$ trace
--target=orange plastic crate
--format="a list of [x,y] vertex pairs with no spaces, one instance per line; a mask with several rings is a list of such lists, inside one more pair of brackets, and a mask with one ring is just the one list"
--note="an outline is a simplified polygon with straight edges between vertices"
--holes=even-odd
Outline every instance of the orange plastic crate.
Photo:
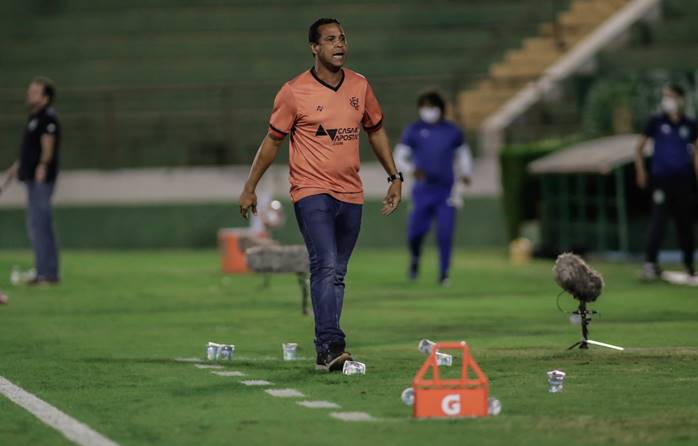
[[[483,417],[488,415],[488,393],[489,383],[487,378],[469,353],[469,349],[465,343],[456,342],[438,343],[432,348],[431,353],[416,375],[413,381],[414,395],[413,415],[417,418],[448,418],[471,417]],[[441,379],[437,365],[436,352],[444,349],[461,351],[463,356],[462,367],[459,379]],[[469,370],[475,375],[474,379],[469,377]],[[431,379],[426,379],[427,374],[431,371]]]
[[246,255],[240,247],[239,240],[242,235],[252,235],[265,238],[269,236],[264,232],[256,232],[246,228],[223,228],[218,231],[218,241],[221,258],[221,268],[224,273],[245,273],[250,272],[246,262]]

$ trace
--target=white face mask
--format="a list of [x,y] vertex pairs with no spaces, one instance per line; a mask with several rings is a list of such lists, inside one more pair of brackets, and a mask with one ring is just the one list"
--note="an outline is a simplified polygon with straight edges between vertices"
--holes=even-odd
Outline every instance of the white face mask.
[[441,119],[441,110],[437,107],[426,106],[419,108],[419,116],[421,120],[429,124],[433,124],[437,122]]
[[662,99],[661,103],[661,107],[663,111],[670,114],[678,112],[679,108],[679,102],[674,98],[666,96]]

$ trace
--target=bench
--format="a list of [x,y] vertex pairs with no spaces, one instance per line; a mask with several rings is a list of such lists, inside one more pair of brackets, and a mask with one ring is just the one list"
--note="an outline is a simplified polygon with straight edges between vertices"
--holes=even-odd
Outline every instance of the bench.
[[289,273],[295,274],[301,291],[301,310],[304,315],[308,314],[308,306],[309,288],[308,284],[309,268],[309,257],[306,247],[302,245],[287,245],[285,246],[272,243],[264,243],[256,246],[250,247],[245,250],[247,266],[251,271],[268,275],[272,274]]

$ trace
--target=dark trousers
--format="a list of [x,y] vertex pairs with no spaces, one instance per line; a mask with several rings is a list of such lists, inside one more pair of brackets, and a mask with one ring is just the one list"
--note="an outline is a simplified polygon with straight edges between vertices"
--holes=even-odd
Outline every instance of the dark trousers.
[[42,183],[31,181],[26,182],[28,202],[27,209],[27,230],[33,248],[37,278],[48,280],[59,280],[58,249],[55,236],[51,200],[55,187],[55,182],[46,182]]
[[418,184],[413,188],[412,201],[412,209],[410,213],[408,224],[408,242],[413,264],[418,263],[422,250],[422,243],[434,220],[436,220],[436,232],[439,255],[440,273],[442,277],[447,276],[451,260],[452,248],[456,217],[456,209],[448,202],[451,194],[451,187],[435,186]]
[[311,293],[315,324],[315,344],[318,352],[325,352],[331,349],[343,349],[345,345],[345,335],[340,326],[340,321],[343,305],[345,285],[344,281],[350,256],[357,240],[361,224],[362,206],[343,202],[325,194],[306,197],[294,204],[297,221],[309,253]]
[[670,177],[666,178],[653,178],[653,209],[648,234],[646,250],[646,262],[657,263],[658,259],[658,254],[665,236],[668,221],[670,216],[674,221],[680,246],[683,256],[683,262],[687,269],[693,272],[694,238],[693,225],[696,202],[695,197],[696,187],[695,180],[691,177]]

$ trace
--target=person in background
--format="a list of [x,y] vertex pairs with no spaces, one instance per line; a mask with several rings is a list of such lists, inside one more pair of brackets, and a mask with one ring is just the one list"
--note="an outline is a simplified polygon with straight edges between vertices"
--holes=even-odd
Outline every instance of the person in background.
[[[698,132],[696,121],[684,115],[685,99],[685,90],[677,85],[669,85],[662,90],[661,112],[649,119],[636,150],[635,164],[637,185],[642,189],[651,188],[653,207],[646,245],[646,261],[641,276],[647,280],[655,280],[661,278],[661,270],[658,260],[658,256],[666,231],[667,222],[670,216],[674,219],[687,275],[695,277],[694,256],[693,214],[696,203],[696,174],[698,174],[698,153],[695,149]],[[644,149],[649,139],[653,139],[654,149],[648,173],[644,160]]]
[[37,77],[29,85],[26,96],[26,104],[29,110],[29,115],[25,128],[19,158],[6,172],[8,180],[16,178],[25,183],[28,198],[27,213],[27,226],[35,257],[36,277],[28,283],[32,285],[59,284],[58,249],[54,230],[51,199],[54,191],[58,172],[61,131],[53,104],[55,99],[56,90],[53,81],[43,77]]
[[419,120],[411,124],[404,130],[400,143],[396,145],[394,157],[400,170],[413,176],[415,181],[412,191],[412,205],[408,223],[408,244],[410,255],[408,275],[411,280],[415,280],[418,275],[423,240],[429,231],[432,222],[436,220],[437,239],[440,257],[438,282],[443,286],[448,285],[448,279],[456,217],[456,208],[460,199],[458,195],[460,188],[458,182],[466,185],[470,184],[472,165],[471,153],[461,129],[444,117],[446,104],[442,96],[437,91],[429,91],[419,96],[417,101]]

